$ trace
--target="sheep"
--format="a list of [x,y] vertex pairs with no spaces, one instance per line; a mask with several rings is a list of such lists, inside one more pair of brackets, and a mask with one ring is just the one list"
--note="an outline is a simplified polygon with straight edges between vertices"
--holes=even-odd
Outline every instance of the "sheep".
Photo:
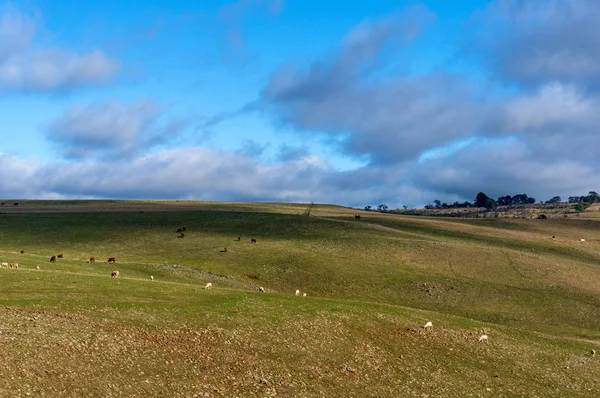
[[10,268],[13,268],[18,269],[18,262],[14,262],[10,263]]
[[308,295],[306,293],[302,293],[302,296],[305,297]]
[[58,254],[57,257],[59,259],[63,259],[64,257],[65,256],[61,253],[62,254]]
[[424,329],[431,328],[433,325],[431,321],[428,321],[423,327]]
[[212,285],[213,287],[212,282],[211,284],[210,282],[206,284],[204,288],[206,290],[212,289]]
[[2,267],[8,268],[9,264],[8,262],[2,262],[0,265]]
[[585,242],[585,239],[580,239],[580,242]]
[[111,277],[119,277],[120,274],[118,270],[114,270],[111,274]]
[[150,281],[153,281],[154,279],[154,277],[152,276],[150,276]]
[[361,216],[359,215],[355,215],[355,219],[356,219],[360,220],[361,218]]
[[264,293],[265,293],[265,289],[264,288],[259,286],[258,289],[259,292]]
[[594,357],[596,356],[596,352],[593,348],[591,351],[591,356]]
[[55,263],[56,261],[56,256],[52,256],[50,260],[51,263]]
[[40,266],[38,264],[36,267],[36,270],[40,270]]
[[478,342],[483,342],[488,343],[489,339],[488,341],[488,336],[484,334],[479,337]]
[[300,290],[296,290],[295,294],[296,296],[300,296],[301,294]]

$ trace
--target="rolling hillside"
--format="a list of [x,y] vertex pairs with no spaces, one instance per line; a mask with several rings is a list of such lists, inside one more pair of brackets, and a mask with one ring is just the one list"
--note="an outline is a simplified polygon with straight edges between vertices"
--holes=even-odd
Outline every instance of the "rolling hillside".
[[[0,207],[0,261],[19,262],[19,269],[0,269],[0,377],[9,383],[0,387],[0,396],[299,396],[391,396],[598,396],[600,392],[600,356],[592,357],[591,349],[600,349],[600,224],[593,219],[443,219],[360,212],[339,206],[315,205],[309,217],[303,215],[306,205],[262,203],[103,201],[19,201],[19,206]],[[65,256],[55,264],[47,261],[59,252]],[[489,335],[489,344],[476,342],[481,334]],[[185,238],[178,238],[177,230],[185,226]],[[307,293],[307,297],[295,297],[296,288]],[[114,269],[120,270],[120,278],[109,278]],[[107,257],[116,257],[117,264],[106,264]],[[212,290],[201,289],[209,281],[215,286]],[[85,263],[92,256],[99,261],[95,264]],[[434,328],[421,328],[429,320]]]

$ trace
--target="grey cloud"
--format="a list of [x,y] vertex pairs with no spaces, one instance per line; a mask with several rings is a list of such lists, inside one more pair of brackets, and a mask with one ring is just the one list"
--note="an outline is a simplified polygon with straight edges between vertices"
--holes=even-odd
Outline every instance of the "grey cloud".
[[594,82],[597,86],[600,72],[600,3],[594,0],[557,0],[539,1],[499,0],[494,2],[475,18],[479,40],[474,41],[485,60],[499,75],[507,79],[536,84],[550,80],[559,80],[589,84]]
[[181,121],[172,121],[164,126],[155,126],[155,121],[160,114],[160,110],[157,104],[151,100],[144,100],[129,104],[125,104],[115,101],[91,104],[86,106],[74,106],[66,110],[64,114],[49,125],[48,137],[62,148],[64,156],[73,158],[99,155],[108,151],[115,152],[120,155],[130,155],[140,149],[162,142],[164,134],[177,134],[182,128]]
[[321,132],[344,138],[344,147],[348,153],[358,156],[368,155],[373,164],[391,164],[417,158],[420,153],[433,145],[440,145],[476,133],[486,119],[486,113],[490,111],[486,102],[482,101],[465,78],[441,72],[432,75],[412,77],[402,75],[385,78],[376,77],[380,60],[391,42],[408,43],[433,17],[425,8],[417,7],[402,15],[375,21],[364,22],[345,37],[339,49],[305,69],[287,65],[275,71],[262,93],[260,105],[253,104],[253,108],[274,113],[277,118],[306,132]]
[[[0,173],[4,181],[12,181],[13,185],[0,186],[0,197],[62,197],[131,198],[150,199],[154,198],[224,200],[282,201],[295,202],[339,203],[361,207],[367,204],[392,203],[389,199],[397,199],[404,188],[394,188],[393,194],[384,190],[384,184],[401,181],[401,175],[391,170],[384,178],[380,170],[360,170],[352,172],[337,172],[318,156],[310,155],[291,161],[266,164],[259,162],[240,152],[224,152],[201,147],[167,150],[126,159],[111,158],[107,160],[62,162],[43,165],[0,154],[0,160],[10,162],[14,167],[4,168]],[[373,178],[376,174],[381,178]]]
[[102,84],[112,80],[120,68],[120,63],[98,50],[82,54],[73,53],[59,48],[41,49],[37,47],[33,43],[36,27],[33,17],[28,16],[11,7],[0,8],[0,92],[39,91],[47,91],[67,90],[88,85]]

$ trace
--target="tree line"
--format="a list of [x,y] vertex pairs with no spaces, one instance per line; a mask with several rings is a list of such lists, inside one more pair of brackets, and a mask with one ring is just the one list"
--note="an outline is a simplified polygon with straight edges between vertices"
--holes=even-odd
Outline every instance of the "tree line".
[[[515,205],[536,204],[536,199],[525,194],[517,194],[513,196],[509,195],[501,196],[495,200],[489,197],[484,192],[479,192],[476,197],[473,203],[466,201],[461,203],[455,202],[452,204],[443,203],[438,200],[434,200],[434,204],[429,204],[425,205],[424,209],[449,209],[458,208],[483,207],[489,210],[495,209],[499,206],[508,206]],[[600,202],[600,195],[594,191],[590,191],[586,196],[570,196],[567,203],[579,205],[584,208],[591,204]],[[561,196],[554,196],[554,197],[542,203],[549,204],[562,203]]]

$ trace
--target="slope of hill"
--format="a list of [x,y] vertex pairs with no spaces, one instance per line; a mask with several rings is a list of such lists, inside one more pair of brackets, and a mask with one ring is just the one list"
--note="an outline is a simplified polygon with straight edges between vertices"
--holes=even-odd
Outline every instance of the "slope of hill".
[[[594,396],[600,394],[600,359],[589,353],[600,346],[600,232],[595,220],[436,219],[361,212],[361,220],[354,219],[355,210],[329,205],[315,205],[309,217],[301,216],[307,205],[258,203],[103,201],[19,201],[19,206],[0,209],[0,261],[19,261],[19,269],[0,269],[1,297],[0,326],[0,377],[9,383],[0,389],[0,395],[203,396],[479,396],[502,395],[553,396]],[[476,342],[481,333],[489,335],[489,344]],[[65,254],[57,263],[48,263],[51,255]],[[307,297],[294,297],[295,289],[308,293]],[[120,270],[120,278],[109,278],[113,269]],[[117,264],[106,264],[107,257],[116,257]],[[94,265],[85,262],[92,256],[100,261]],[[214,283],[213,290],[201,289],[208,282]],[[175,231],[185,226],[184,238]],[[421,328],[429,320],[434,328]],[[261,285],[268,293],[257,293]]]

